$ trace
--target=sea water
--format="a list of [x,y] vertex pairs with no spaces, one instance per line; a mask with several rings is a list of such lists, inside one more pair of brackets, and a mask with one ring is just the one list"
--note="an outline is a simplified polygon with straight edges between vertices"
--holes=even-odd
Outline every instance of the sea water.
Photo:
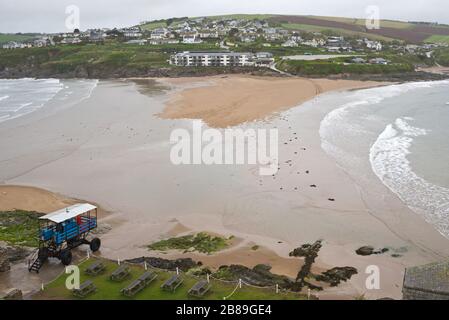
[[409,207],[437,229],[440,233],[449,238],[449,81],[411,83],[381,87],[347,93],[340,99],[334,99],[335,108],[325,116],[320,125],[320,134],[323,149],[334,158],[343,169],[357,175],[360,180],[369,179],[368,175],[364,174],[365,170],[371,170],[381,182],[397,195]]
[[20,79],[0,79],[0,123],[30,114],[43,107],[53,100],[56,99],[62,102],[71,98],[80,100],[89,96],[97,84],[97,80],[69,80],[47,79],[41,79],[24,78]]

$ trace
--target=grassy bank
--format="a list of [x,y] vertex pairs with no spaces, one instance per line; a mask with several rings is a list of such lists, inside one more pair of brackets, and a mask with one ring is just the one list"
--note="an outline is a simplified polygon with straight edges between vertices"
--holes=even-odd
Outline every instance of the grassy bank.
[[[185,274],[181,274],[185,282],[174,292],[168,292],[161,289],[161,285],[175,273],[157,270],[158,277],[148,287],[144,289],[132,298],[126,297],[119,292],[140,276],[145,271],[143,267],[138,265],[130,265],[131,274],[127,279],[122,282],[114,282],[109,279],[109,275],[118,267],[116,263],[107,260],[103,260],[107,270],[101,275],[94,277],[86,275],[82,271],[95,261],[93,258],[79,265],[81,272],[81,282],[91,280],[97,288],[96,292],[84,299],[92,300],[168,300],[199,299],[188,296],[188,290],[197,282],[202,279]],[[238,290],[228,299],[233,300],[291,300],[306,299],[305,295],[290,293],[276,293],[274,288],[264,289],[245,286]],[[45,290],[35,295],[33,299],[77,299],[72,294],[65,286],[65,282],[68,275],[63,274],[44,288]],[[221,281],[211,280],[211,290],[207,293],[203,299],[208,300],[221,300],[231,294],[236,287],[236,283],[226,283]]]
[[35,74],[44,76],[49,75],[70,75],[84,77],[96,76],[99,77],[113,77],[116,72],[122,70],[126,70],[130,73],[137,73],[142,70],[169,68],[168,60],[171,53],[180,51],[197,50],[216,50],[215,45],[206,43],[197,46],[178,44],[159,46],[143,45],[145,46],[127,44],[116,42],[108,42],[103,45],[88,44],[72,45],[61,45],[53,47],[39,48],[33,48],[9,50],[0,49],[0,72],[9,69],[14,69],[18,73],[30,74],[32,77]]
[[436,51],[434,55],[435,57],[435,61],[439,64],[443,66],[449,67],[449,48],[444,48],[446,49],[441,49]]
[[278,63],[277,67],[281,70],[291,74],[308,76],[309,75],[315,75],[324,76],[342,74],[354,74],[358,75],[369,74],[389,74],[406,72],[410,72],[414,71],[414,65],[407,63],[397,63],[386,65],[360,64],[348,64],[341,61],[331,60],[300,61],[287,60],[283,60]]
[[13,211],[0,211],[0,240],[12,245],[17,245],[31,247],[37,247],[38,243],[37,235],[39,230],[38,219],[40,215],[39,213],[20,210]]
[[13,41],[20,42],[30,40],[36,37],[38,35],[34,34],[6,34],[0,33],[0,45]]

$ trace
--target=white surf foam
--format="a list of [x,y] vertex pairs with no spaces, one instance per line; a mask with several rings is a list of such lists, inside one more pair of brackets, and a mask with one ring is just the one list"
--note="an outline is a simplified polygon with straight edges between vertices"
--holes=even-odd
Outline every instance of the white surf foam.
[[[407,157],[410,153],[410,149],[414,138],[428,134],[426,130],[412,126],[408,123],[414,120],[410,117],[402,117],[387,126],[371,148],[370,153],[370,159],[372,170],[386,186],[400,197],[411,209],[420,214],[442,234],[449,238],[449,190],[443,187],[435,185],[416,175],[413,171]],[[344,159],[345,163],[351,165],[352,156],[340,147],[341,141],[341,136],[347,136],[347,130],[355,131],[360,134],[364,129],[363,124],[358,124],[351,122],[352,109],[378,104],[386,99],[398,96],[416,89],[443,86],[449,85],[448,80],[433,82],[419,82],[369,89],[353,92],[348,96],[352,101],[342,105],[327,114],[320,124],[320,133],[323,150],[337,159]]]
[[370,161],[374,172],[385,185],[396,194],[411,208],[416,212],[421,213],[426,221],[434,226],[444,236],[449,237],[449,189],[433,184],[418,176],[413,170],[407,157],[410,153],[410,148],[414,142],[414,138],[428,134],[427,130],[411,126],[405,118],[399,118],[393,123],[388,125],[378,138],[371,148],[370,153]]
[[[353,92],[350,98],[353,101],[339,107],[328,113],[321,123],[320,128],[320,134],[323,140],[327,142],[328,133],[327,131],[339,125],[340,121],[346,116],[351,109],[364,106],[381,103],[384,99],[395,97],[415,89],[423,88],[427,88],[449,84],[449,80],[441,80],[443,81],[427,82],[421,82],[409,83],[369,89],[361,90]],[[350,129],[354,130],[359,129],[353,125]]]
[[5,99],[0,99],[0,122],[2,122],[20,117],[30,113],[42,107],[49,101],[55,97],[57,93],[63,89],[63,84],[57,79],[38,79],[22,78],[24,79],[4,80],[6,79],[0,80],[1,87],[0,90],[0,96]]

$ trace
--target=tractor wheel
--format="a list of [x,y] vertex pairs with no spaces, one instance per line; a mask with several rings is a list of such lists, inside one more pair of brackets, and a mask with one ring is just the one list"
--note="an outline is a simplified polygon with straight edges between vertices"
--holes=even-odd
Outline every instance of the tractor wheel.
[[49,253],[49,252],[48,248],[44,247],[43,247],[39,249],[38,254],[38,259],[41,261],[46,261],[48,259]]
[[101,240],[98,238],[94,238],[90,243],[90,248],[92,252],[95,252],[99,250],[101,245]]
[[60,257],[61,263],[66,266],[70,265],[72,261],[72,252],[70,250],[66,249],[62,251],[61,250]]

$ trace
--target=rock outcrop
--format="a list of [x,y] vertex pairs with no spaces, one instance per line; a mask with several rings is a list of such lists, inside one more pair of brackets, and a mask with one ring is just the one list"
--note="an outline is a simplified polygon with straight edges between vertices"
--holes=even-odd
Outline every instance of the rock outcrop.
[[346,282],[348,280],[354,275],[358,273],[357,269],[352,267],[335,267],[315,277],[316,280],[329,283],[331,287],[335,287],[339,285],[342,281]]
[[3,298],[5,300],[21,300],[23,299],[23,295],[21,290],[13,288],[12,290],[11,288]]
[[196,262],[190,258],[184,258],[172,260],[165,259],[161,258],[151,257],[142,257],[139,258],[127,260],[127,262],[132,263],[137,263],[141,264],[146,262],[148,266],[151,266],[155,268],[166,270],[175,270],[178,268],[186,273],[190,269],[197,267],[202,264],[200,262]]
[[377,249],[377,251],[374,247],[370,246],[364,246],[356,250],[356,254],[357,254],[361,256],[366,256],[382,254],[387,252],[390,250],[387,248]]
[[10,270],[10,263],[7,252],[6,248],[4,248],[0,247],[0,272],[5,272]]

